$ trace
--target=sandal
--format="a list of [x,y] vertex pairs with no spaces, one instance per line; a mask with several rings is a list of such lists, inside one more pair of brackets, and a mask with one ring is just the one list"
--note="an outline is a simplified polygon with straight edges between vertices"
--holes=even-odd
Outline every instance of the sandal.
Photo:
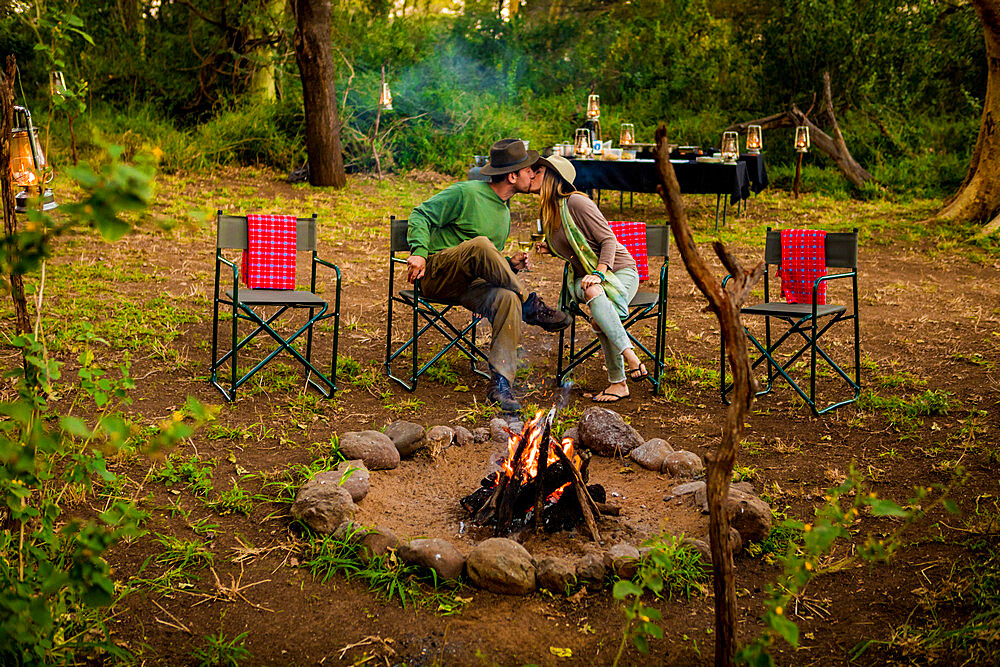
[[623,395],[613,394],[606,391],[601,391],[601,392],[593,396],[591,400],[598,403],[613,403],[629,397],[630,394]]
[[628,371],[628,378],[634,381],[638,381],[648,377],[649,374],[644,364],[640,363],[639,367]]

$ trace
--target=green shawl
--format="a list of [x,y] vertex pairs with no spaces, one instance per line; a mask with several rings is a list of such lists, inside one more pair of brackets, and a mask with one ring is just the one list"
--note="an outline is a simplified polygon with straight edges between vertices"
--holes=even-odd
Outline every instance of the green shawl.
[[[568,198],[563,198],[560,202],[560,210],[563,230],[570,245],[587,274],[592,274],[596,269],[599,259],[590,246],[586,238],[576,225],[570,213],[568,206]],[[629,312],[626,291],[619,279],[609,269],[604,273],[605,277],[602,286],[607,296],[611,301],[622,318],[627,317]],[[573,300],[578,302],[575,291],[571,289],[569,294]],[[564,261],[570,260],[563,257]]]

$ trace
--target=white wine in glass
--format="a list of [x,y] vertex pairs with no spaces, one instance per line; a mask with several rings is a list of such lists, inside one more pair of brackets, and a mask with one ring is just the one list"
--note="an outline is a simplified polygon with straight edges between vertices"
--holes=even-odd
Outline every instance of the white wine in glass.
[[521,230],[518,235],[517,244],[519,249],[525,252],[529,251],[534,243],[529,232],[525,230]]

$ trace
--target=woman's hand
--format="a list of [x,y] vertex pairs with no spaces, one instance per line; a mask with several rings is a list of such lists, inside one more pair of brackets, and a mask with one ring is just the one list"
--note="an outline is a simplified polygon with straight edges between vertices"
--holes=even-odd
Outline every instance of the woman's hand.
[[541,254],[551,254],[548,246],[545,240],[540,240],[535,243],[535,251]]
[[602,281],[600,277],[593,274],[589,274],[581,279],[581,288],[585,290],[593,286],[600,285]]

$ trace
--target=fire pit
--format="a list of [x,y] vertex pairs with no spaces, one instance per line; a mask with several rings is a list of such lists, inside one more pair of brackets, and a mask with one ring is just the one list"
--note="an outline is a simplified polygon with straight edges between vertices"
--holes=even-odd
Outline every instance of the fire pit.
[[503,460],[501,469],[482,479],[480,488],[461,499],[461,504],[479,526],[493,526],[495,536],[505,536],[531,526],[536,530],[543,528],[549,532],[570,530],[583,521],[593,541],[601,541],[596,520],[601,514],[617,515],[619,508],[607,504],[604,487],[598,484],[587,485],[590,453],[585,450],[578,453],[571,438],[563,438],[561,443],[551,436],[551,428],[557,410],[554,406],[545,417],[541,410],[525,425],[520,433],[510,433],[507,457]]

